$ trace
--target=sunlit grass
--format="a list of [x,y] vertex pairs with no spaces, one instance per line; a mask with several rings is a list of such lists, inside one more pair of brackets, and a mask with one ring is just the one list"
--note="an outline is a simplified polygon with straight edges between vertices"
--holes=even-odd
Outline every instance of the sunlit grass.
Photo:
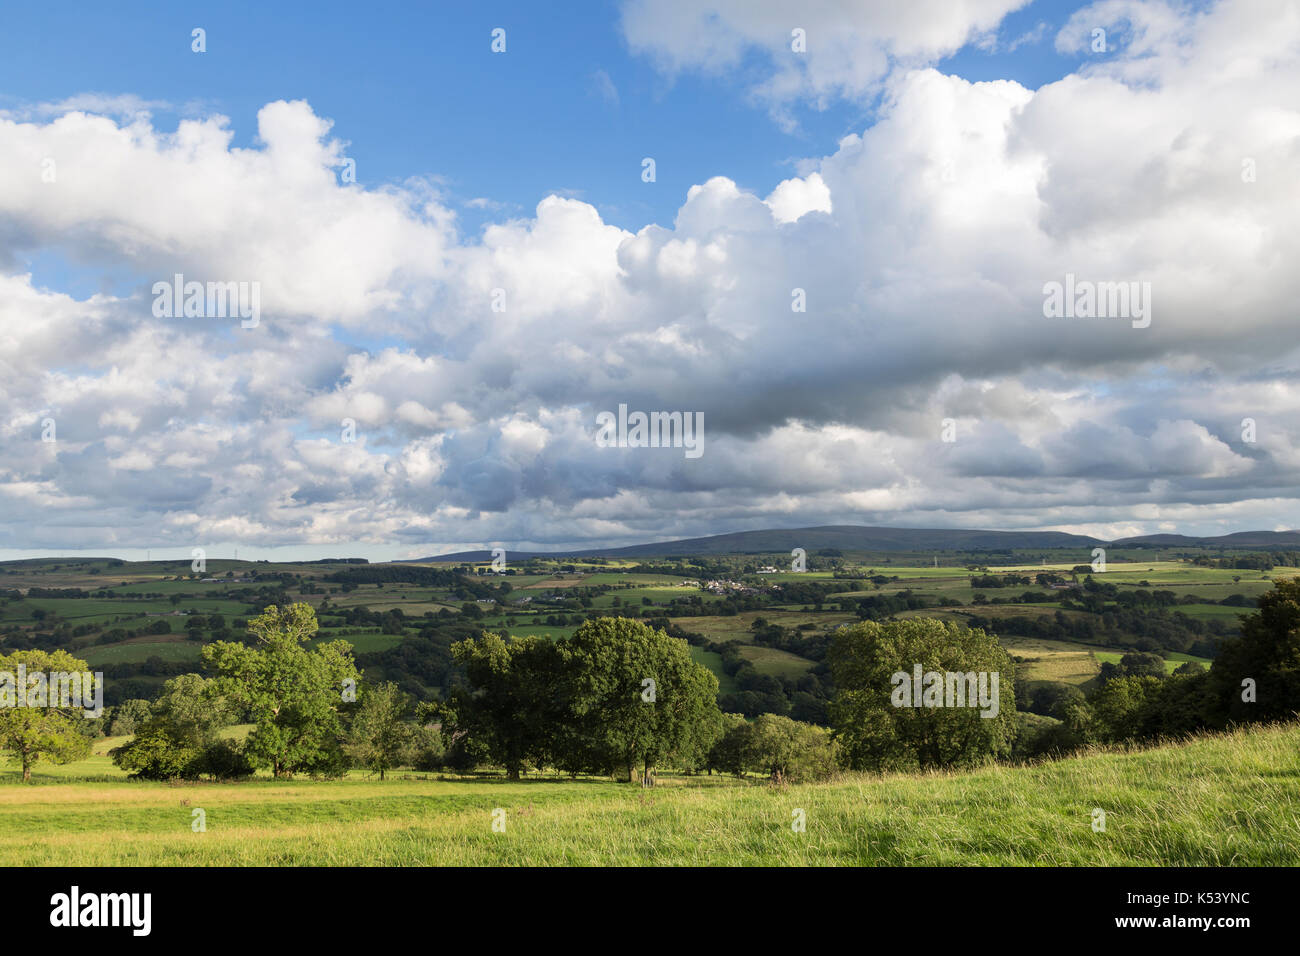
[[[357,774],[337,782],[256,780],[235,784],[183,784],[74,779],[41,771],[34,785],[22,785],[13,771],[0,774],[0,865],[494,865],[631,864],[678,865],[1298,865],[1300,853],[1300,725],[1216,735],[1151,750],[1105,752],[1025,767],[993,766],[967,774],[845,776],[829,783],[781,788],[717,777],[666,777],[652,790],[601,780],[438,779],[431,775],[398,774],[383,782]],[[103,768],[88,762],[57,770],[95,775]],[[493,810],[505,810],[505,833],[492,832]],[[1093,832],[1093,808],[1105,810],[1106,830]],[[207,832],[192,832],[196,808],[204,810]],[[806,817],[806,833],[791,830],[797,809]]]

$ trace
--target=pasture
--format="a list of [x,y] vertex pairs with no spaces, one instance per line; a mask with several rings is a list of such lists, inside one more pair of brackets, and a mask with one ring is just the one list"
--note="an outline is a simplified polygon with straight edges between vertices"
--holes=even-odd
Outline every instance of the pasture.
[[[844,775],[825,783],[777,787],[752,779],[664,776],[653,790],[601,779],[536,777],[522,781],[399,773],[382,782],[357,773],[337,781],[255,779],[241,783],[152,784],[113,777],[105,756],[54,770],[41,766],[32,785],[21,785],[14,770],[0,772],[0,866],[398,865],[737,865],[1294,866],[1300,863],[1300,725],[1277,728],[1259,728],[1146,750],[1101,751],[1055,762],[1021,766],[992,765],[966,774]],[[1093,808],[1105,810],[1106,830],[1093,832]],[[195,810],[202,810],[206,832],[194,832]],[[494,810],[505,823],[504,833],[493,831]],[[806,831],[791,827],[801,811]]]

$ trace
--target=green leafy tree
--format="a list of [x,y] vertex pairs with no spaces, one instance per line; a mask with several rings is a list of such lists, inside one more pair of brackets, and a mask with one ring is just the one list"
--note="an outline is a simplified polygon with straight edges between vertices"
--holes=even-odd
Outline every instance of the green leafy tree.
[[[1009,753],[1016,731],[1013,663],[994,637],[979,629],[968,629],[933,619],[909,619],[884,622],[865,621],[838,631],[828,655],[837,692],[829,710],[844,761],[850,768],[873,770],[966,767]],[[997,715],[983,716],[983,708],[968,700],[965,706],[895,706],[895,692],[902,689],[894,675],[903,674],[909,682],[917,664],[924,673],[985,673],[990,694],[993,674],[998,676]]]
[[1158,698],[1163,679],[1149,675],[1115,677],[1101,686],[1089,699],[1093,715],[1097,739],[1106,742],[1118,742],[1139,737],[1143,726],[1145,710]]
[[722,735],[726,726],[722,712],[716,706],[710,710],[706,708],[700,724],[674,756],[674,764],[684,772],[691,774],[699,773],[709,767],[712,748]]
[[708,769],[741,776],[745,773],[746,746],[748,741],[747,722],[742,714],[722,713],[721,718],[721,732],[710,747],[707,763]]
[[112,709],[106,732],[110,736],[124,736],[134,734],[152,714],[151,704],[148,700],[138,699],[128,699]]
[[557,744],[561,766],[603,772],[621,772],[629,781],[638,765],[647,779],[656,767],[674,757],[700,754],[709,742],[701,737],[716,730],[717,679],[708,669],[691,659],[687,643],[630,618],[600,618],[584,622],[572,636],[557,643],[561,661],[558,698],[568,711],[567,732]]
[[8,685],[0,704],[0,752],[7,753],[20,762],[23,781],[30,781],[32,768],[43,758],[60,765],[82,759],[90,753],[91,741],[86,729],[87,720],[84,706],[60,707],[56,696],[47,692],[43,705],[17,707],[18,694],[27,694],[25,701],[32,702],[31,688],[17,686],[18,666],[24,666],[26,675],[61,673],[86,675],[88,665],[65,651],[23,650],[0,656],[0,674],[7,675]]
[[541,766],[552,757],[555,736],[565,718],[556,698],[560,659],[556,646],[544,637],[532,636],[509,640],[493,632],[476,639],[467,639],[451,646],[454,661],[463,667],[471,689],[457,688],[437,712],[446,738],[460,742],[455,748],[505,768],[510,779],[518,779],[529,766]]
[[1098,740],[1099,728],[1090,704],[1085,699],[1071,699],[1061,709],[1060,725],[1045,734],[1039,752],[1046,753],[1067,753]]
[[447,763],[445,741],[439,728],[417,722],[413,728],[410,746],[410,759],[412,767],[421,771],[433,771],[443,768]]
[[745,739],[742,750],[744,762],[747,768],[768,774],[773,781],[803,782],[828,778],[835,771],[835,752],[830,734],[825,729],[775,714],[762,714],[745,728]]
[[1208,672],[1196,664],[1195,669],[1184,671],[1181,667],[1172,675],[1162,680],[1157,692],[1144,709],[1139,733],[1144,737],[1181,737],[1208,726],[1214,708],[1210,689]]
[[364,686],[359,695],[357,707],[350,720],[344,750],[353,763],[378,774],[380,780],[384,779],[387,771],[411,759],[416,727],[408,718],[411,710],[410,699],[392,682]]
[[1117,677],[1134,676],[1149,676],[1159,678],[1165,677],[1166,671],[1164,658],[1154,653],[1133,651],[1124,654],[1118,664],[1104,663],[1101,669],[1101,679],[1103,683]]
[[[1300,578],[1274,579],[1274,588],[1260,597],[1258,612],[1241,618],[1241,635],[1224,641],[1210,668],[1210,685],[1215,709],[1210,718],[1219,726],[1232,722],[1292,720],[1300,710]],[[1242,683],[1247,681],[1253,683],[1253,695]]]
[[168,680],[159,698],[153,703],[149,717],[140,724],[133,739],[109,753],[114,763],[135,777],[143,779],[195,779],[205,774],[222,777],[244,775],[252,769],[239,760],[234,744],[218,740],[218,731],[233,722],[233,713],[230,703],[221,693],[217,682],[195,674],[186,674]]
[[[1063,720],[1066,706],[1084,698],[1084,694],[1077,686],[1057,681],[1043,681],[1029,691],[1030,705],[1025,710]],[[1017,705],[1019,710],[1019,685],[1018,688]]]
[[113,749],[110,753],[114,763],[134,778],[160,780],[183,779],[196,779],[201,773],[202,750],[192,742],[174,733],[162,722],[152,722],[144,725],[128,744]]
[[218,677],[223,694],[249,714],[255,724],[244,749],[256,766],[268,767],[277,778],[301,772],[325,776],[342,774],[346,762],[341,747],[342,730],[341,719],[344,682],[359,680],[350,643],[335,640],[310,650],[303,645],[318,631],[315,613],[309,604],[297,603],[284,607],[269,606],[264,613],[249,622],[248,628],[257,638],[256,646],[221,641],[203,647],[203,660]]
[[725,715],[726,730],[711,749],[711,760],[718,769],[740,776],[749,771],[767,774],[774,781],[802,782],[824,779],[833,774],[836,768],[835,746],[830,733],[823,728],[775,714],[762,714],[750,723],[736,715]]

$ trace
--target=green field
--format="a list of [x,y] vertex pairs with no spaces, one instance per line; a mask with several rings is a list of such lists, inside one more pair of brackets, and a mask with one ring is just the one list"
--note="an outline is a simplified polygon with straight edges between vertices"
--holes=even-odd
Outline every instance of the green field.
[[813,665],[809,660],[779,649],[754,645],[748,645],[741,649],[740,656],[751,663],[757,673],[781,677],[797,678],[808,672]]
[[1000,642],[1010,654],[1027,660],[1016,665],[1017,679],[1027,681],[1053,681],[1081,685],[1093,680],[1100,673],[1099,656],[1088,646],[1069,642],[1023,637],[1003,637]]
[[[409,773],[382,782],[357,775],[331,782],[255,780],[238,784],[172,784],[76,778],[108,773],[105,756],[37,775],[33,785],[21,785],[16,770],[0,773],[0,866],[107,865],[978,865],[1293,866],[1300,864],[1300,725],[1280,728],[1255,729],[1144,751],[1104,752],[1033,766],[993,766],[967,774],[847,775],[824,784],[783,787],[719,777],[667,777],[653,790],[599,780],[442,779]],[[1106,811],[1104,833],[1092,829],[1094,807]],[[205,811],[207,832],[191,831],[196,809]],[[505,833],[491,830],[495,809],[505,810]],[[791,822],[800,809],[806,815],[806,832],[793,832]]]
[[[1189,661],[1199,663],[1208,668],[1212,662],[1207,659],[1186,654],[1174,652],[1166,653],[1164,663],[1166,673],[1171,673],[1184,663]],[[1094,654],[1098,661],[1118,664],[1123,656],[1123,653],[1115,652],[1095,651]]]
[[726,674],[723,669],[721,655],[707,651],[700,647],[692,645],[688,648],[691,658],[707,667],[718,678],[720,694],[734,693],[739,689],[735,678]]
[[[111,566],[102,562],[10,562],[1,577],[6,585],[90,587],[109,590],[114,597],[0,599],[0,626],[26,633],[76,628],[81,632],[62,641],[92,665],[143,666],[151,656],[170,662],[196,662],[203,641],[212,639],[211,629],[197,641],[176,641],[185,631],[185,611],[223,614],[229,627],[250,614],[257,600],[231,600],[227,588],[249,589],[263,586],[253,578],[278,581],[280,572],[304,575],[302,584],[288,588],[292,596],[318,605],[327,595],[332,612],[362,607],[377,615],[399,608],[405,616],[405,634],[381,635],[377,620],[339,627],[338,619],[325,614],[319,641],[345,637],[360,654],[391,649],[416,630],[459,618],[466,596],[447,589],[401,583],[361,584],[344,591],[325,579],[334,566],[209,563],[219,581],[172,580],[188,566],[174,561]],[[856,573],[889,577],[884,584],[849,582],[854,591],[827,595],[819,612],[805,602],[784,602],[780,592],[769,592],[763,608],[701,617],[669,613],[676,625],[716,642],[735,641],[746,646],[739,652],[760,674],[792,679],[809,672],[815,662],[794,654],[754,645],[751,626],[759,616],[788,630],[802,627],[821,634],[858,619],[857,614],[840,610],[840,600],[893,595],[906,588],[933,603],[946,598],[956,606],[899,611],[897,617],[933,617],[965,625],[973,614],[997,621],[1009,617],[1052,617],[1096,621],[1098,617],[1076,609],[1062,610],[1058,602],[974,605],[969,578],[975,566],[896,565],[887,560],[857,563]],[[501,605],[479,604],[484,616],[474,623],[486,630],[557,638],[573,633],[576,618],[592,613],[617,613],[614,602],[634,613],[662,613],[674,599],[690,598],[717,605],[726,598],[683,585],[684,578],[660,573],[634,574],[625,563],[578,565],[581,571],[559,572],[560,562],[542,562],[548,573],[484,576],[479,583],[493,586],[508,580],[514,588]],[[1103,580],[1129,587],[1167,588],[1212,602],[1232,593],[1256,595],[1268,586],[1270,577],[1293,575],[1298,569],[1278,568],[1268,574],[1212,568],[1140,554],[1131,565],[1114,556]],[[1071,644],[1040,654],[1026,650],[1022,639],[1004,634],[1003,643],[1022,657],[1033,657],[1019,672],[1026,680],[1060,680],[1084,686],[1096,677],[1100,662],[1089,645]],[[1233,627],[1246,609],[1198,602],[1171,609],[1218,628]],[[831,572],[750,574],[747,582],[761,588],[784,582],[831,583]],[[138,632],[161,621],[171,629],[172,636],[143,635],[105,646],[97,641],[112,628]],[[1053,571],[1069,577],[1073,565],[1058,558],[1056,562],[990,568],[990,573]],[[722,671],[719,656],[702,654],[698,657],[718,675],[724,694],[736,685]],[[986,596],[1003,600],[1019,596],[1017,589],[986,589]],[[550,596],[572,599],[568,608],[548,602]],[[1101,653],[1123,653],[1123,638]],[[562,625],[544,623],[555,614],[566,620]],[[227,569],[242,577],[227,580],[221,576]],[[752,571],[762,561],[743,558]],[[534,600],[528,606],[513,603],[527,596]],[[140,598],[151,592],[172,597]]]
[[765,609],[757,612],[746,612],[729,616],[674,617],[669,619],[685,631],[699,633],[717,643],[733,640],[748,644],[753,641],[752,624],[756,618],[762,618],[771,624],[776,624],[786,628],[795,628],[802,624],[811,623],[819,630],[857,621],[856,615],[836,612],[809,612]]
[[1192,618],[1221,620],[1235,622],[1239,616],[1250,613],[1255,609],[1218,605],[1192,604],[1177,606],[1176,610]]

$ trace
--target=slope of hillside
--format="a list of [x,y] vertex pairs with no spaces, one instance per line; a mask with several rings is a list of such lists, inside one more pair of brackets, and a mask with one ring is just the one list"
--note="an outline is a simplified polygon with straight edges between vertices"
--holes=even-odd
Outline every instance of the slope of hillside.
[[[860,551],[900,551],[1089,548],[1106,543],[1096,538],[1059,532],[1013,532],[955,529],[915,529],[843,525],[792,529],[766,529],[614,548],[548,553],[516,553],[515,558],[592,556],[629,558],[671,555],[703,556],[720,554],[787,552],[800,546],[810,553],[825,548]],[[420,559],[424,561],[488,560],[491,552],[473,551]]]
[[[1028,767],[993,766],[973,773],[878,777],[854,774],[829,783],[782,788],[715,777],[668,778],[654,791],[600,780],[441,780],[408,775],[381,782],[356,776],[330,782],[258,780],[240,784],[171,785],[106,779],[75,781],[76,765],[38,775],[37,786],[18,786],[15,772],[0,773],[0,865],[545,865],[1228,865],[1294,866],[1300,863],[1300,724],[1210,736],[1146,751],[1100,753]],[[207,831],[191,832],[192,807],[205,810]],[[492,832],[495,809],[505,810],[506,832]],[[1105,831],[1093,830],[1094,810],[1105,811]],[[80,772],[101,773],[103,757],[84,766]],[[806,831],[791,829],[802,811]]]
[[[811,553],[822,548],[879,552],[977,551],[981,550],[1116,547],[1189,547],[1282,550],[1300,548],[1300,531],[1244,531],[1216,537],[1191,537],[1175,534],[1155,534],[1108,541],[1094,537],[1049,531],[997,531],[966,529],[923,529],[841,525],[792,529],[766,529],[613,548],[600,548],[559,552],[510,552],[513,560],[591,556],[633,558],[663,556],[702,556],[723,554],[788,552],[798,546]],[[479,550],[422,558],[416,562],[485,561],[491,558],[491,551]]]
[[1160,534],[1140,536],[1120,539],[1110,543],[1115,546],[1146,546],[1166,548],[1179,547],[1199,547],[1232,549],[1257,548],[1277,550],[1300,548],[1300,531],[1243,531],[1215,537],[1192,537],[1176,534]]

